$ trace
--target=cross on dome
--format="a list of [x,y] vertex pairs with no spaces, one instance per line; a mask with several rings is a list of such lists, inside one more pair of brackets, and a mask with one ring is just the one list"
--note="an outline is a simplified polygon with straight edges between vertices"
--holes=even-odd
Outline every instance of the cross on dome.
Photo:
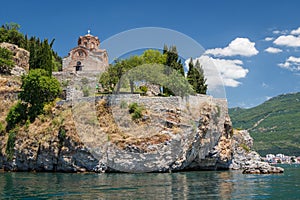
[[89,28],[87,32],[88,32],[88,33],[89,35],[91,31],[90,30]]

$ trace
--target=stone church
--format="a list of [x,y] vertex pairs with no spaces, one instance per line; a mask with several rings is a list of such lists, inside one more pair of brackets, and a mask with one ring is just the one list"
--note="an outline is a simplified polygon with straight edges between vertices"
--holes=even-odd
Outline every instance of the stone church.
[[81,71],[94,71],[101,72],[105,71],[108,67],[108,55],[106,50],[104,49],[100,49],[100,41],[97,37],[90,34],[90,31],[88,31],[88,34],[79,37],[78,42],[78,46],[70,50],[70,51],[67,57],[63,58],[63,66],[62,70],[66,72],[69,72],[74,71],[72,72]]

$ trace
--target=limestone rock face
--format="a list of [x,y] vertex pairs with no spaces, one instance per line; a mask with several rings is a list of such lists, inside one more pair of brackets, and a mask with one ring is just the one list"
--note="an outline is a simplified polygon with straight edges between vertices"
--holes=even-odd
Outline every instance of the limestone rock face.
[[[227,111],[227,100],[213,98],[205,95],[191,96],[186,98],[176,97],[142,97],[138,95],[112,95],[110,96],[100,96],[95,99],[89,98],[79,98],[77,102],[64,101],[60,102],[52,110],[51,120],[39,119],[32,125],[19,132],[16,137],[13,155],[8,156],[5,151],[8,136],[1,136],[0,166],[9,171],[48,171],[81,172],[89,171],[100,172],[164,172],[188,170],[242,169],[246,173],[282,173],[283,169],[273,167],[266,163],[261,161],[260,156],[255,152],[250,150],[254,141],[247,131],[233,131]],[[144,108],[143,117],[137,121],[133,121],[127,107],[132,103],[136,103]],[[89,109],[96,105],[99,126],[95,127],[95,117]]]
[[0,43],[0,47],[5,48],[9,50],[13,53],[13,60],[15,63],[15,65],[11,72],[12,75],[20,76],[28,71],[29,71],[29,63],[30,53],[26,50],[22,48],[20,48],[16,45],[3,42],[5,43]]
[[0,155],[0,163],[4,168],[4,170],[11,171],[43,171],[50,172],[54,171],[69,172],[76,172],[95,171],[93,168],[98,165],[98,160],[94,158],[88,150],[81,144],[76,143],[69,137],[63,138],[59,136],[53,138],[48,142],[38,142],[32,138],[20,137],[16,140],[14,150],[15,150],[14,154],[11,159]]
[[239,131],[235,131],[233,135],[233,157],[232,162],[230,165],[230,169],[239,170],[243,170],[243,173],[257,174],[278,173],[283,173],[284,169],[280,167],[276,167],[272,166],[266,162],[263,162],[260,156],[257,152],[251,150],[251,149],[253,145],[253,138],[252,138],[247,130],[241,130]]
[[[39,124],[35,127],[28,126],[28,130],[18,134],[15,144],[12,159],[8,159],[4,152],[3,166],[5,170],[18,171],[49,171],[80,172],[84,171],[107,172],[113,171],[130,172],[165,172],[187,170],[205,170],[228,169],[232,158],[231,122],[228,116],[226,100],[213,98],[205,95],[191,96],[187,98],[175,97],[141,97],[137,95],[119,95],[115,96],[100,96],[95,101],[106,102],[99,115],[100,128],[90,127],[94,120],[89,117],[91,112],[87,112],[83,103],[95,103],[88,98],[78,103],[80,110],[73,115],[74,122],[68,121],[72,116],[65,117],[64,120],[55,117],[59,109],[65,110],[69,107],[76,107],[76,103],[60,102],[52,113],[53,117],[52,122],[34,122]],[[121,108],[125,101],[127,105],[134,102],[144,106],[146,111],[140,121],[132,121],[131,117],[126,106]],[[36,127],[46,126],[45,127],[37,132]],[[7,141],[7,138],[2,138],[1,141]],[[61,120],[60,127],[56,124]],[[85,118],[88,123],[82,123]],[[100,129],[101,134],[97,135]],[[79,121],[75,121],[78,116]],[[85,111],[87,115],[83,116]]]

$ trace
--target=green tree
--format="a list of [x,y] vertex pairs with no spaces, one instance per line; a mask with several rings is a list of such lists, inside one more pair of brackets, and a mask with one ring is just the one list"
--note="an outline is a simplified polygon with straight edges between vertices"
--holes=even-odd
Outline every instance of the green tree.
[[34,69],[36,70],[31,70],[28,75],[22,77],[22,84],[21,88],[22,90],[19,96],[21,100],[25,101],[23,102],[29,103],[29,107],[28,113],[30,117],[30,120],[33,121],[37,115],[41,114],[43,110],[44,105],[52,101],[56,98],[61,94],[61,89],[60,84],[57,79],[48,76],[48,72],[44,70],[40,69]]
[[[137,56],[131,56],[130,58],[122,60],[116,60],[114,64],[110,65],[108,71],[103,73],[100,78],[99,83],[101,84],[105,91],[113,91],[116,86],[115,93],[119,93],[121,86],[122,81],[120,80],[123,75],[131,69],[135,68],[135,67],[140,65],[143,63],[143,59],[141,57]],[[130,77],[129,81],[130,83],[131,92],[133,92],[133,84],[134,84]]]
[[171,92],[172,91],[174,95],[179,96],[183,96],[194,93],[192,87],[186,79],[177,71],[173,69],[170,69],[170,74],[168,75],[167,76],[164,72],[166,66],[161,64],[143,64],[132,69],[122,77],[123,84],[121,85],[125,85],[129,81],[125,81],[131,78],[134,82],[146,82],[151,84],[160,85],[166,88],[169,88]]
[[[141,55],[143,56],[132,56],[129,58],[122,61],[123,65],[124,72],[126,73],[130,70],[137,67],[138,66],[140,66],[143,62],[148,61],[146,62],[151,62],[151,59],[155,59],[155,57],[150,56],[150,53],[148,57]],[[129,84],[131,93],[135,92],[134,91],[134,81],[135,77],[129,76]],[[120,86],[121,82],[120,78],[122,77],[119,77],[120,82],[119,80],[118,86],[117,89],[118,87],[117,93],[120,89]],[[145,59],[147,60],[144,60]]]
[[28,41],[28,45],[27,45],[29,49],[27,50],[30,52],[30,56],[29,61],[30,70],[33,69],[37,68],[37,55],[38,57],[37,53],[38,49],[37,51],[39,45],[40,45],[36,38],[35,37],[31,37]]
[[15,63],[14,64],[13,57],[13,53],[10,51],[4,48],[1,48],[0,46],[0,73],[9,74]]
[[[184,77],[184,70],[183,65],[181,61],[181,59],[179,59],[179,57],[176,46],[170,46],[168,49],[167,45],[164,45],[163,54],[166,55],[166,61],[164,64],[166,65],[165,72],[166,75],[170,75],[172,72],[173,74],[172,69],[173,69],[177,71]],[[168,88],[164,87],[163,90],[164,92],[167,96],[172,95],[176,95]]]
[[23,34],[19,32],[20,27],[21,26],[15,23],[11,22],[12,23],[6,23],[6,24],[1,26],[0,31],[0,43],[3,42],[11,43],[19,46],[20,47],[24,48],[25,46],[25,38]]
[[115,73],[112,71],[115,71],[112,66],[114,65],[110,65],[108,69],[108,70],[101,74],[99,81],[99,82],[101,85],[104,91],[105,92],[109,92],[113,90],[115,85],[118,81],[119,80],[115,77],[117,76],[110,76]]
[[24,124],[24,123],[27,119],[27,104],[19,100],[16,105],[12,106],[7,116],[6,117],[7,127],[6,125],[6,130],[8,130],[8,131],[12,129],[19,123]]
[[163,49],[163,54],[166,54],[168,51],[168,47],[165,43]]
[[39,38],[31,37],[29,41],[30,60],[29,59],[30,69],[35,69],[40,68],[38,69],[43,69],[46,71],[47,71],[48,76],[51,76],[54,65],[57,59],[53,56],[53,51],[51,48],[51,44],[49,44],[47,39],[43,40],[45,41],[40,41],[40,39]]
[[48,74],[48,76],[52,76],[53,63],[52,58],[52,53],[50,44],[48,44],[48,40],[46,38],[42,43],[40,50],[39,56],[38,63],[37,63],[40,69],[44,69]]
[[181,59],[179,59],[179,57],[176,46],[171,46],[168,50],[166,46],[165,45],[164,50],[166,57],[166,61],[165,65],[166,65],[172,68],[177,71],[184,76],[184,68]]
[[19,31],[21,25],[14,23],[8,23],[0,26],[0,43],[3,42],[14,44],[29,51],[30,53],[30,57],[29,62],[30,70],[38,68],[46,70],[48,72],[48,76],[51,76],[53,70],[58,71],[62,70],[62,59],[58,55],[52,48],[54,42],[54,38],[49,44],[47,39],[43,40],[43,41],[33,36],[28,39],[28,36],[23,34]]
[[193,88],[196,93],[202,94],[206,94],[207,90],[206,78],[204,77],[204,73],[203,69],[200,64],[199,60],[196,61],[195,65],[194,67],[193,60],[191,57],[189,64],[189,69],[187,75],[187,79],[190,84]]
[[129,84],[131,93],[135,92],[134,91],[134,83],[139,82],[147,82],[163,86],[165,95],[175,95],[182,96],[193,93],[193,89],[183,75],[183,66],[179,57],[175,46],[172,46],[169,51],[166,45],[164,47],[164,54],[157,50],[150,49],[145,51],[141,56],[131,56],[130,58],[121,60],[116,60],[115,63],[110,66],[107,71],[102,74],[99,80],[99,82],[102,86],[106,92],[111,92],[116,86],[115,92],[118,93],[123,85],[127,89]]
[[57,53],[57,52],[52,51],[53,56],[52,54],[53,71],[62,71],[62,59]]
[[166,62],[166,58],[167,58],[166,54],[162,54],[160,51],[152,49],[147,49],[149,50],[144,51],[142,55],[141,54],[142,64],[149,64],[153,63],[160,64],[165,64]]

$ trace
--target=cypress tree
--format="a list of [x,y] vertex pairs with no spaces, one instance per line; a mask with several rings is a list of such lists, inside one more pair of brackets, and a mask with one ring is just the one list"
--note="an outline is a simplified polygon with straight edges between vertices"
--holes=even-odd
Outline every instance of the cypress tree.
[[200,64],[199,60],[196,61],[195,65],[194,67],[193,60],[191,57],[189,64],[189,69],[187,75],[188,82],[191,84],[195,92],[201,94],[206,94],[207,89],[206,78],[204,77],[204,73],[203,69]]
[[166,54],[168,52],[168,48],[166,44],[164,44],[163,50],[163,54]]
[[[165,65],[166,65],[165,73],[166,75],[170,75],[172,73],[171,70],[172,69],[178,72],[183,76],[184,76],[184,69],[183,65],[181,61],[182,60],[177,58],[179,58],[176,46],[171,46],[168,48],[165,44],[164,47],[163,54],[167,55],[166,56],[166,61]],[[166,93],[168,95],[174,95],[174,93],[167,88],[164,87],[164,93]]]
[[33,69],[37,68],[37,63],[36,59],[37,53],[37,46],[36,42],[37,44],[35,37],[31,37],[29,40],[29,49],[28,49],[30,53],[30,57],[29,62],[30,70]]
[[44,69],[48,74],[50,77],[52,74],[52,53],[50,45],[49,46],[48,41],[49,40],[45,39],[42,44],[41,47],[41,54],[39,62],[39,68]]
[[[168,49],[170,50],[165,51],[165,53],[167,56],[166,61],[166,65],[177,71],[184,76],[184,70],[183,65],[181,61],[182,60],[177,58],[179,58],[176,46],[172,46]],[[165,50],[165,47],[164,48]]]
[[196,92],[200,94],[206,94],[207,90],[206,78],[205,78],[203,69],[201,65],[200,64],[199,60],[197,60],[195,66],[195,70],[197,71],[196,74],[197,74],[196,79]]

